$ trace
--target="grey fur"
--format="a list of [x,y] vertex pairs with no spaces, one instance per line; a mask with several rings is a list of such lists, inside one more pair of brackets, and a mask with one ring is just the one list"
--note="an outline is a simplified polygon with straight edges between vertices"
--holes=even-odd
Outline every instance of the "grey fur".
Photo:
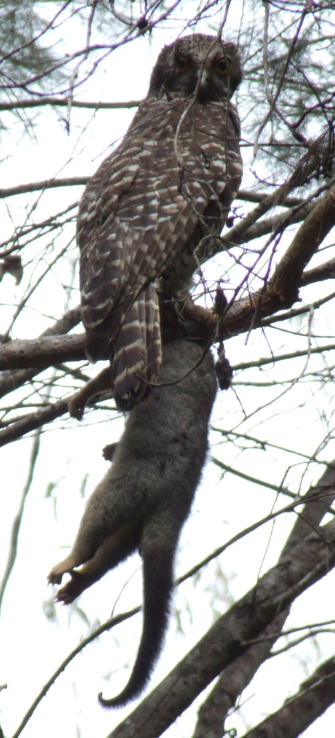
[[189,513],[205,459],[207,448],[208,423],[217,388],[213,359],[209,351],[204,356],[204,348],[186,339],[179,339],[164,346],[162,367],[159,378],[160,383],[175,382],[166,386],[154,387],[149,399],[133,409],[129,415],[123,435],[116,449],[111,467],[88,501],[72,551],[66,559],[53,568],[49,576],[49,582],[60,584],[64,573],[69,572],[72,579],[59,590],[57,599],[67,604],[73,601],[81,592],[138,549],[143,561],[143,581],[144,597],[143,630],[137,658],[128,684],[118,696],[109,700],[99,697],[101,704],[111,707],[123,705],[138,695],[146,685],[161,649],[168,620],[174,577],[174,557],[182,527]]

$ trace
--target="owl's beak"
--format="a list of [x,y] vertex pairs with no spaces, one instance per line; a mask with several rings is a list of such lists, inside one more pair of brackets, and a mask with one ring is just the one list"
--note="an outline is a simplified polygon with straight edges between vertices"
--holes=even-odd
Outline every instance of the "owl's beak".
[[[205,67],[203,70],[202,68],[200,80],[198,83],[198,88],[201,92],[205,90],[208,85],[208,71]],[[199,80],[200,73],[200,69],[199,68],[198,79]]]
[[196,88],[196,93],[197,99],[200,104],[204,104],[208,97],[208,88],[210,84],[210,79],[207,71],[204,67],[201,71],[201,66],[198,71],[197,77]]

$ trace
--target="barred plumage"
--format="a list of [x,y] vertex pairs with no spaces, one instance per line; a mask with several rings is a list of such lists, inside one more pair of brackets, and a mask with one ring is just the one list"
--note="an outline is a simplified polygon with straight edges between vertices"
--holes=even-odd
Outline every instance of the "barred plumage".
[[161,51],[152,73],[148,95],[140,106],[120,147],[104,161],[87,186],[80,204],[77,236],[81,254],[80,276],[82,296],[82,318],[87,334],[87,357],[95,361],[108,353],[113,364],[114,393],[119,406],[129,408],[146,394],[148,385],[157,375],[161,359],[160,332],[158,315],[157,280],[161,278],[164,289],[173,295],[186,286],[199,261],[205,260],[210,250],[210,237],[220,233],[240,183],[242,169],[239,148],[239,117],[229,99],[241,80],[240,60],[235,46],[201,34],[195,34],[178,40]]

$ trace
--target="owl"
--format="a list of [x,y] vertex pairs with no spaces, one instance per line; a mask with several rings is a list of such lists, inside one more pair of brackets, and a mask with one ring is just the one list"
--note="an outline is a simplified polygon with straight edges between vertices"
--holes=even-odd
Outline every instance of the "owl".
[[239,145],[240,127],[238,114],[230,99],[242,78],[240,58],[236,47],[213,36],[196,34],[181,38],[162,49],[152,72],[148,94],[141,104],[121,144],[101,165],[86,187],[79,207],[77,237],[80,253],[81,313],[87,336],[86,355],[92,362],[108,357],[111,364],[111,381],[117,406],[128,410],[148,394],[148,389],[157,376],[161,361],[161,336],[159,314],[158,289],[173,298],[188,285],[195,270],[210,252],[214,239],[220,234],[241,181],[242,167]]

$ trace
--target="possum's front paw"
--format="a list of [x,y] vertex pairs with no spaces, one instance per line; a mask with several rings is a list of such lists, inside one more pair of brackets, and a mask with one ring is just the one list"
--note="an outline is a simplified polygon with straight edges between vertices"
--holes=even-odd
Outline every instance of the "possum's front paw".
[[54,566],[48,576],[48,584],[61,584],[63,574],[71,571],[74,565],[74,563],[70,556],[65,559]]

